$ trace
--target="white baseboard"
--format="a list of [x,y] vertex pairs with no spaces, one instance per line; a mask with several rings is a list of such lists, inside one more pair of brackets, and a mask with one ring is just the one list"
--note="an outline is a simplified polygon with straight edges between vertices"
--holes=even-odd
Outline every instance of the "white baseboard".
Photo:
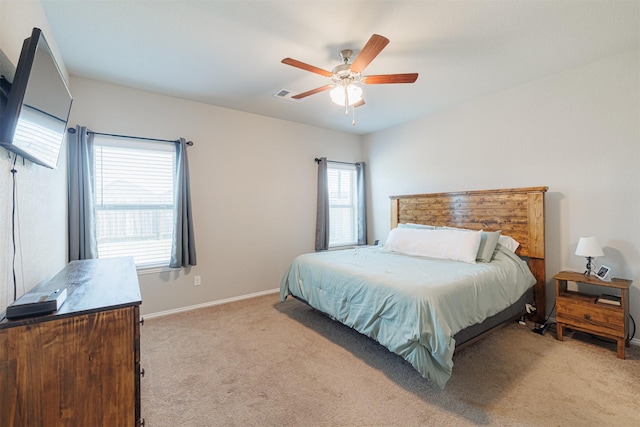
[[220,305],[238,301],[262,296],[270,294],[279,293],[280,289],[278,288],[265,291],[220,300],[212,301],[200,304],[154,313],[146,314],[143,315],[144,318],[149,319],[170,315],[202,308]]

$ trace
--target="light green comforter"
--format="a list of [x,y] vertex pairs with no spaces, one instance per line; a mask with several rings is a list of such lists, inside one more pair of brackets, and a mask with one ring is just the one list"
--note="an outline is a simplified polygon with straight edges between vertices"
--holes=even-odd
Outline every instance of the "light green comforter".
[[298,256],[282,278],[280,290],[281,301],[292,295],[307,301],[310,305],[346,325],[374,339],[409,362],[426,378],[443,388],[451,376],[455,343],[453,336],[462,329],[480,322],[516,302],[536,281],[525,262],[508,250],[498,245],[494,261],[474,264],[409,256],[384,251],[379,247],[371,247],[313,253]]

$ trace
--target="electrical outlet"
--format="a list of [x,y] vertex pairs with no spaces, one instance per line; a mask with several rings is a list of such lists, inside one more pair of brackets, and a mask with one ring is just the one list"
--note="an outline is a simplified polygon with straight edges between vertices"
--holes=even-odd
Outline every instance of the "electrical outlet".
[[200,286],[201,284],[201,276],[197,275],[195,276],[194,277],[194,286]]

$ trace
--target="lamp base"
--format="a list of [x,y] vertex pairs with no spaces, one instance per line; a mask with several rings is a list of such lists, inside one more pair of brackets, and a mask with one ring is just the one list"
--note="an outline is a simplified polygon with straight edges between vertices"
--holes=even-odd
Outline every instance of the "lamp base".
[[583,274],[587,277],[592,277],[592,271],[594,276],[595,274],[595,270],[592,262],[593,258],[594,257],[587,257],[587,261],[586,270]]

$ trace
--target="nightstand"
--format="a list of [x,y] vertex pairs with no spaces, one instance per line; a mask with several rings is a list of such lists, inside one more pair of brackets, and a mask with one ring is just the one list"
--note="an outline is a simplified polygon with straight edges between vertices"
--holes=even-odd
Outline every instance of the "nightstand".
[[[625,346],[629,347],[629,289],[632,281],[628,280],[615,278],[610,281],[603,281],[594,276],[587,277],[586,275],[576,272],[562,271],[554,276],[556,283],[556,305],[557,339],[563,341],[563,328],[568,327],[572,329],[616,340],[617,344],[617,358],[625,359]],[[598,296],[567,290],[567,281],[599,286],[607,289],[603,289],[602,293],[611,293],[611,289],[619,289],[621,300],[620,306],[596,302]]]

